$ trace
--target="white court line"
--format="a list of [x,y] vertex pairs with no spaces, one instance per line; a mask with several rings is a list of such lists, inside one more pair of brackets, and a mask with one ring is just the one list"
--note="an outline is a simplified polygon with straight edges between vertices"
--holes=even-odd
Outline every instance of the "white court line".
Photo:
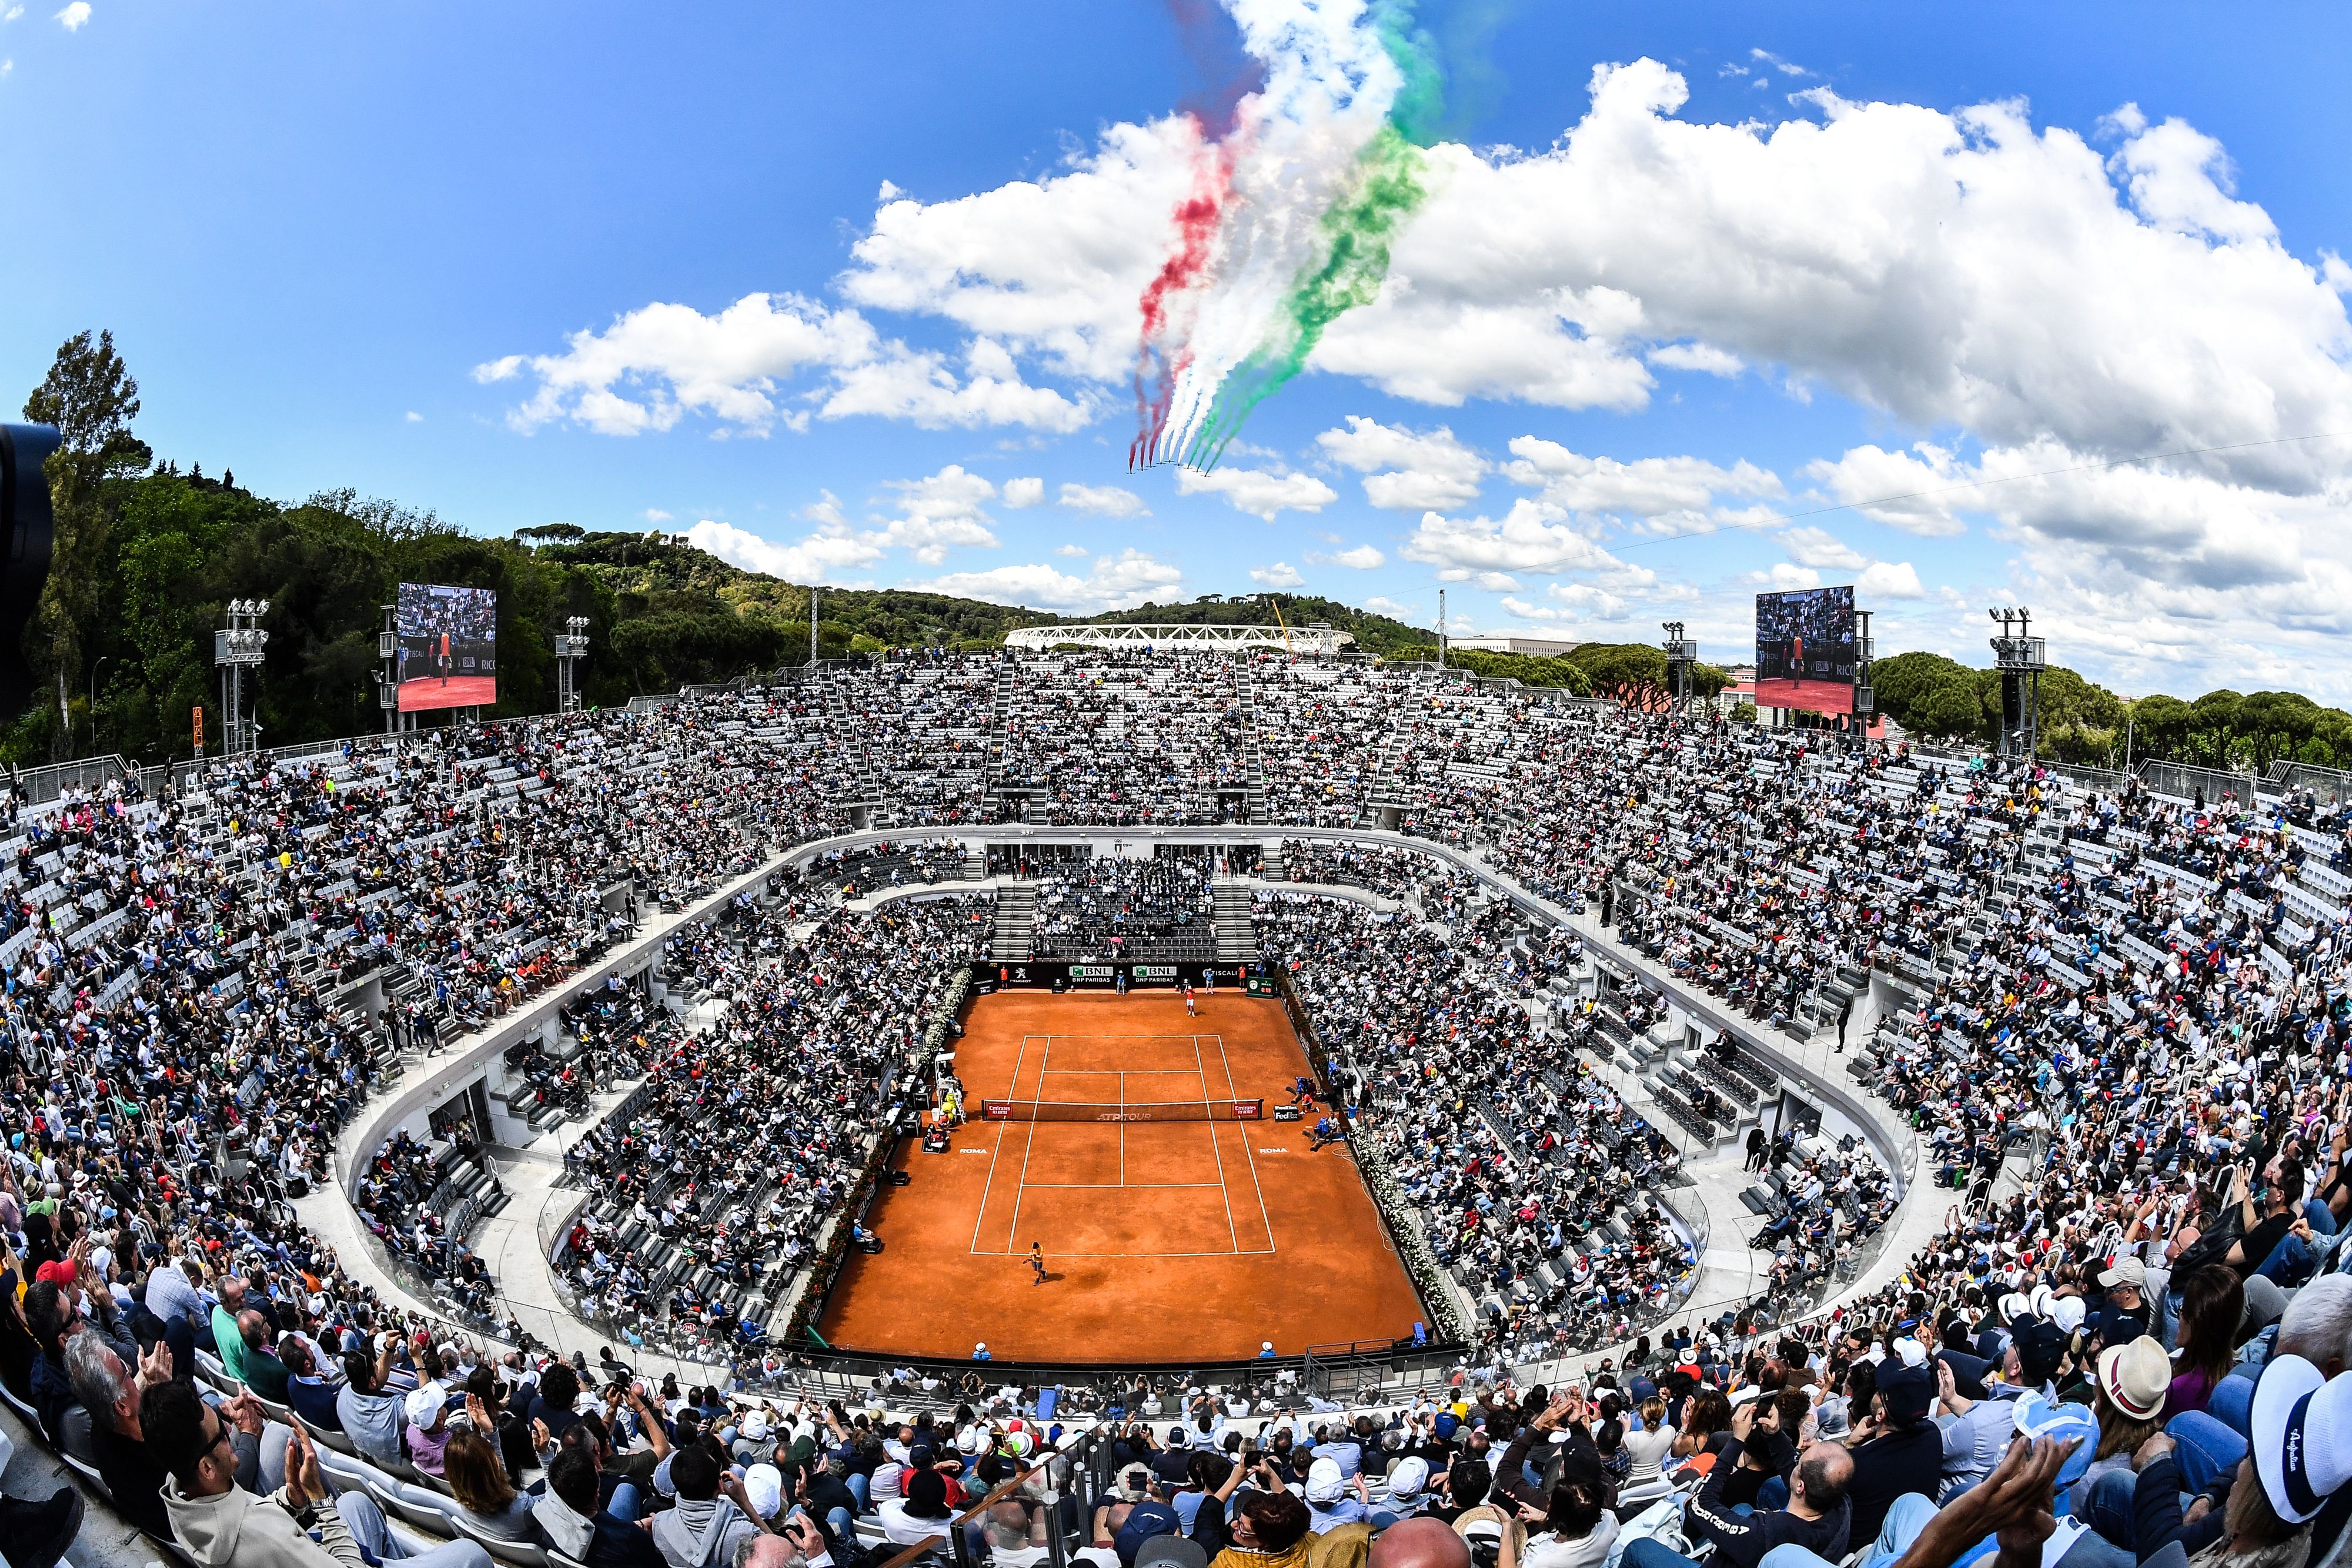
[[1117,1124],[1118,1129],[1118,1161],[1119,1186],[1123,1188],[1126,1185],[1124,1170],[1126,1124],[1123,1114],[1126,1103],[1124,1086],[1126,1073],[1122,1071],[1118,1075],[1118,1107],[1122,1116]]
[[[984,1222],[986,1206],[992,1189],[993,1176],[998,1156],[1001,1153],[1005,1124],[998,1123],[996,1126],[996,1141],[991,1154],[991,1167],[983,1192],[982,1200],[975,1218],[975,1225],[971,1251],[976,1255],[980,1252],[977,1243]],[[1016,1070],[1009,1091],[1017,1086],[1022,1062],[1025,1058],[1026,1044],[1031,1037],[1024,1035],[1016,1063]]]
[[1193,1042],[1203,1094],[1204,1108],[1208,1113],[1208,1125],[1219,1177],[1218,1186],[1223,1197],[1229,1223],[1229,1230],[1234,1251],[1239,1253],[1237,1228],[1233,1212],[1230,1191],[1225,1188],[1224,1171],[1222,1161],[1221,1139],[1206,1080],[1205,1063],[1200,1050],[1199,1037],[1194,1035]]
[[[1270,1216],[1264,1203],[1263,1189],[1255,1167],[1255,1156],[1251,1150],[1249,1140],[1245,1135],[1244,1145],[1245,1158],[1248,1164],[1261,1212],[1261,1218],[1267,1231],[1270,1251],[1275,1249]],[[1222,1040],[1222,1034],[1212,1036],[1218,1040],[1222,1064],[1227,1079],[1229,1095],[1236,1093],[1237,1088],[1231,1075],[1230,1061]]]
[[1197,1189],[1223,1186],[1221,1183],[1149,1183],[1130,1184],[1123,1182],[1114,1184],[1093,1184],[1084,1183],[1069,1184],[1049,1183],[1029,1184],[1040,1190],[1069,1189],[1130,1190]]
[[[1025,1191],[1025,1171],[1030,1153],[1034,1146],[1034,1133],[1035,1124],[1034,1121],[1029,1124],[1029,1134],[1024,1142],[1024,1152],[1016,1186],[1016,1199],[1011,1226],[1008,1230],[1008,1254],[1013,1250],[1017,1241],[1018,1217]],[[1049,1035],[1045,1051],[1041,1056],[1041,1083],[1050,1060],[1051,1038]]]
[[1057,1251],[1055,1256],[1063,1258],[1111,1259],[1148,1259],[1189,1258],[1213,1259],[1275,1255],[1273,1249],[1222,1252],[1124,1252],[1113,1253]]

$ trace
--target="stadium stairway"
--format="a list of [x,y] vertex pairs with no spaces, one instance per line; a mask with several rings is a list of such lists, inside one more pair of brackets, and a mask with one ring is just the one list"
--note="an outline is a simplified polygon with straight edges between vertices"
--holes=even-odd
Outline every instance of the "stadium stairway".
[[995,903],[995,918],[990,956],[999,961],[1026,961],[1034,957],[1036,893],[1033,884],[1021,882],[1008,882],[999,890]]
[[[842,791],[837,803],[856,826],[880,828],[898,825],[900,811],[894,797],[883,789],[874,774],[871,760],[863,747],[841,748],[835,764]],[[850,704],[844,688],[846,676],[837,674],[824,684],[828,714],[837,735],[857,734]]]
[[1260,956],[1252,913],[1252,880],[1230,876],[1217,878],[1213,888],[1215,959],[1220,965],[1255,962]]

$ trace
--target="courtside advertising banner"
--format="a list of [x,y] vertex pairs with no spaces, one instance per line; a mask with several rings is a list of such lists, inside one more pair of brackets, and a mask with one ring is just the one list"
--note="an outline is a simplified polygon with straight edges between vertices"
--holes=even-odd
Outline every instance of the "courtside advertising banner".
[[397,706],[400,712],[492,706],[496,701],[496,592],[488,589],[400,583],[395,614]]
[[1829,715],[1852,714],[1857,660],[1853,589],[1847,586],[1758,595],[1757,601],[1755,705],[1760,708],[1801,709]]

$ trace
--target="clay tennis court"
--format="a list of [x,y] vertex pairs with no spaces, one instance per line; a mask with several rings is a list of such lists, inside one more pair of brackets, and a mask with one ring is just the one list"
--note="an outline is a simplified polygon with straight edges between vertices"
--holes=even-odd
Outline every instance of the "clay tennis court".
[[[956,1057],[970,1119],[946,1155],[926,1155],[910,1140],[897,1161],[914,1179],[877,1199],[869,1223],[886,1244],[881,1255],[851,1254],[818,1331],[835,1348],[965,1357],[982,1341],[996,1360],[1195,1362],[1250,1358],[1267,1339],[1286,1355],[1338,1341],[1408,1338],[1423,1312],[1344,1143],[1310,1154],[1312,1124],[1273,1121],[1307,1063],[1279,1000],[1200,994],[1198,1019],[1171,992],[1066,995],[1024,991],[982,997],[971,1009]],[[984,1120],[987,1100],[1015,1102],[1024,1116],[1076,1114],[1084,1120]],[[1048,1281],[1035,1285],[1026,1255],[1033,1241],[1045,1250]],[[1233,1103],[1263,1100],[1264,1120],[1234,1120]]]
[[452,675],[444,681],[437,674],[409,677],[397,686],[398,711],[405,712],[456,706],[491,706],[497,702],[495,675]]

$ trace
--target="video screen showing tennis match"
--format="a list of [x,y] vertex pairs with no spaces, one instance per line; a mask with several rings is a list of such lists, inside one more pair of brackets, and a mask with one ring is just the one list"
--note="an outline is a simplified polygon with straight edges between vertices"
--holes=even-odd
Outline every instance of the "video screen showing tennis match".
[[497,701],[495,653],[497,594],[491,590],[403,582],[399,585],[396,613],[397,708],[402,712],[492,706]]
[[1835,716],[1853,713],[1855,668],[1855,609],[1853,587],[1843,586],[1758,595],[1756,616],[1757,677],[1755,700],[1758,706],[1803,710]]

